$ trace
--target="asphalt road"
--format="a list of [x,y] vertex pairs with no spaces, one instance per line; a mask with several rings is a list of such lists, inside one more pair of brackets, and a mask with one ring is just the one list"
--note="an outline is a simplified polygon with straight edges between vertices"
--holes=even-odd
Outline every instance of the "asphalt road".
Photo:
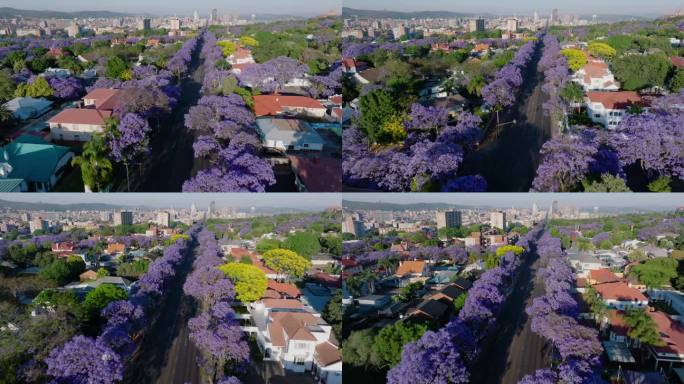
[[175,384],[199,383],[200,372],[196,362],[197,350],[188,339],[187,322],[194,314],[195,310],[191,300],[183,294],[182,287],[192,266],[193,257],[189,257],[183,263],[175,281],[169,289],[165,300],[162,305],[158,307],[157,319],[152,328],[145,334],[140,347],[131,362],[127,366],[123,383],[128,384],[153,383]]
[[550,346],[545,343],[543,338],[532,332],[530,328],[530,319],[525,312],[525,308],[531,304],[533,298],[542,295],[544,291],[543,280],[535,278],[540,262],[538,255],[532,252],[521,267],[519,275],[512,292],[497,319],[496,329],[489,338],[485,339],[480,357],[471,371],[471,383],[485,383],[516,384],[522,377],[548,365],[550,357]]
[[[475,152],[468,153],[458,174],[465,175],[480,174],[486,178],[489,192],[526,192],[530,189],[540,158],[539,149],[552,135],[550,119],[543,114],[542,103],[547,99],[541,88],[543,84],[543,73],[537,72],[537,64],[541,56],[542,47],[538,47],[523,75],[525,80],[517,97],[518,103],[511,108],[500,112],[500,121],[502,125],[496,130],[496,118],[492,119],[486,135]],[[515,120],[517,124],[506,124]]]
[[184,126],[184,116],[192,106],[196,105],[201,96],[200,92],[204,75],[203,62],[198,55],[203,45],[199,42],[189,69],[190,76],[181,80],[181,97],[178,104],[168,117],[164,119],[158,133],[152,140],[152,151],[153,157],[146,166],[145,176],[140,178],[138,186],[131,189],[143,192],[180,192],[184,181],[190,178],[194,170],[201,168],[199,161],[194,159],[192,144],[194,143],[196,134]]

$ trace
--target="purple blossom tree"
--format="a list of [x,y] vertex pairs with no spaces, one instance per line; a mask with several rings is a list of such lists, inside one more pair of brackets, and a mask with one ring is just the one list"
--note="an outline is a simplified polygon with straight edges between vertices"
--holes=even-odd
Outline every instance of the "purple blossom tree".
[[58,383],[71,384],[112,384],[123,379],[123,372],[124,368],[119,356],[110,348],[102,343],[84,336],[76,336],[61,347],[55,348],[45,360],[48,367],[47,373],[55,378]]

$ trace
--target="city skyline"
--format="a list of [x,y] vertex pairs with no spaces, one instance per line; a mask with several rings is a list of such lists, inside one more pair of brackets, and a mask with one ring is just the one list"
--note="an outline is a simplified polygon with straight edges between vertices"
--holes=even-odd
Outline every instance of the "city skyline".
[[370,2],[362,0],[345,0],[342,6],[350,8],[368,10],[382,10],[406,12],[433,11],[445,11],[475,13],[512,14],[531,14],[536,11],[542,14],[548,14],[555,8],[561,12],[586,14],[599,13],[617,15],[632,14],[636,16],[669,14],[682,7],[682,3],[671,0],[658,0],[646,3],[633,0],[622,1],[610,0],[598,3],[590,0],[580,0],[570,3],[559,1],[530,0],[518,1],[504,5],[500,2],[492,0],[485,0],[474,3],[462,1],[433,0],[428,3],[422,2],[418,3],[406,0],[375,0]]
[[209,202],[215,201],[218,207],[228,206],[249,207],[276,207],[306,210],[315,210],[333,207],[339,207],[341,203],[341,195],[335,193],[331,194],[321,193],[307,193],[305,197],[294,193],[286,193],[272,194],[267,197],[260,194],[230,193],[177,193],[155,194],[146,193],[110,194],[55,193],[50,195],[50,201],[46,201],[46,196],[42,195],[2,193],[0,197],[0,207],[4,206],[4,201],[38,204],[57,204],[53,201],[59,201],[58,205],[89,204],[100,204],[117,205],[130,207],[137,206],[143,206],[151,208],[168,208],[172,206],[176,208],[189,207],[193,204],[199,208],[208,206]]
[[374,203],[402,204],[441,203],[460,205],[507,207],[515,206],[520,207],[527,206],[531,207],[534,203],[541,206],[549,206],[554,200],[561,204],[575,205],[579,207],[591,207],[598,206],[620,208],[646,208],[673,209],[684,205],[684,194],[659,194],[657,201],[646,200],[647,194],[643,193],[623,194],[602,193],[584,194],[562,193],[491,193],[447,194],[413,193],[400,194],[384,193],[379,200],[377,194],[367,193],[352,194],[344,195],[343,199],[347,201]]
[[120,0],[114,3],[95,3],[84,0],[68,0],[57,5],[49,0],[31,0],[27,1],[5,0],[1,6],[27,10],[44,10],[69,12],[84,11],[106,11],[132,13],[166,14],[175,13],[191,16],[196,9],[202,17],[207,17],[211,9],[218,9],[220,13],[235,13],[248,14],[255,13],[293,15],[298,14],[303,15],[317,15],[329,12],[333,9],[339,11],[341,4],[341,0],[300,0],[295,3],[285,3],[274,0],[258,0],[247,2],[224,2],[213,0],[199,0],[189,3],[175,0],[169,1],[154,0],[142,2],[131,0]]

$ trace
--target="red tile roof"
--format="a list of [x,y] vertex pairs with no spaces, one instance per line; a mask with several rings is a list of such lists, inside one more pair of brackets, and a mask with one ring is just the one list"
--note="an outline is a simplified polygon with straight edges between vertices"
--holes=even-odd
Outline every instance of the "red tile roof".
[[238,47],[235,51],[232,56],[237,59],[244,59],[250,57],[252,54],[251,50],[242,47]]
[[286,283],[281,283],[274,280],[268,279],[268,289],[281,293],[294,298],[301,296],[301,292],[295,285]]
[[407,261],[401,262],[397,270],[396,275],[401,276],[408,274],[422,274],[425,264],[425,260],[420,260],[416,261]]
[[341,189],[341,183],[342,163],[340,159],[326,157],[318,158],[312,158],[301,156],[293,156],[287,156],[290,158],[292,165],[301,181],[305,186],[308,192],[339,192]]
[[112,111],[109,111],[85,108],[72,108],[64,110],[50,119],[48,123],[65,124],[75,124],[98,125],[104,125],[104,120],[112,115]]
[[679,68],[684,67],[684,57],[672,56],[670,59],[673,65]]
[[587,98],[592,102],[600,103],[607,109],[625,109],[631,105],[640,104],[644,103],[642,98],[637,92],[633,91],[605,92],[591,91],[587,93]]
[[303,308],[303,304],[300,301],[292,299],[263,299],[262,302],[266,308],[283,308],[288,309]]
[[341,359],[341,355],[338,348],[334,345],[326,341],[316,346],[315,351],[315,357],[321,366],[325,367],[342,360]]
[[608,269],[599,269],[595,270],[590,270],[589,275],[590,279],[594,281],[595,284],[599,284],[612,282],[616,282],[620,280],[613,272]]
[[283,112],[284,108],[297,108],[320,109],[325,109],[325,107],[318,101],[312,98],[304,96],[265,95],[258,95],[253,97],[254,99],[254,110],[256,116],[260,116],[277,115]]
[[653,347],[654,350],[659,353],[666,353],[671,354],[684,355],[684,327],[677,322],[672,320],[669,316],[662,312],[656,311],[651,312],[647,311],[648,315],[656,322],[662,339],[666,344],[661,347]]
[[617,334],[622,336],[626,336],[630,327],[625,323],[624,318],[624,312],[615,310],[609,310],[607,314],[608,320],[610,324],[612,331]]
[[96,109],[113,111],[119,103],[119,99],[121,95],[121,91],[117,89],[97,88],[88,93],[82,100],[93,100]]
[[643,302],[648,300],[639,290],[629,287],[625,282],[614,282],[610,283],[598,284],[593,287],[601,297],[605,300],[630,301],[641,301]]

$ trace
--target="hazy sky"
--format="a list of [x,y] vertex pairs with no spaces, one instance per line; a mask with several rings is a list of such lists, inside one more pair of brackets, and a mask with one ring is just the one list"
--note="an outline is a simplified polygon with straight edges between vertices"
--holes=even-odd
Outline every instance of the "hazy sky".
[[344,194],[343,199],[368,202],[381,202],[402,204],[419,203],[445,203],[461,205],[485,205],[501,207],[531,207],[535,202],[540,206],[547,206],[556,199],[562,205],[571,205],[581,207],[603,206],[608,207],[655,207],[672,208],[684,206],[684,193],[652,194],[627,193],[619,194],[597,193],[500,193],[432,194],[428,193],[398,194],[387,193],[383,194],[362,193],[358,194]]
[[680,0],[575,0],[571,1],[559,0],[517,0],[513,1],[489,0],[468,1],[464,0],[430,0],[426,1],[404,0],[343,0],[344,6],[353,8],[401,11],[443,10],[456,12],[481,13],[532,14],[536,9],[540,14],[549,13],[553,8],[557,8],[561,14],[566,13],[575,13],[590,14],[595,13],[618,14],[658,14],[671,13],[676,9],[684,7],[684,3]]
[[54,204],[101,203],[117,205],[137,206],[142,205],[152,207],[168,207],[173,206],[177,208],[189,207],[193,202],[198,207],[206,207],[210,201],[215,201],[218,207],[228,206],[243,207],[273,207],[319,209],[330,207],[339,207],[341,203],[341,195],[332,193],[271,193],[267,194],[251,193],[137,193],[88,194],[80,193],[21,194],[6,193],[0,193],[0,200],[28,202],[41,202]]
[[0,0],[0,6],[4,6],[25,9],[65,11],[104,10],[136,13],[137,12],[145,12],[155,14],[167,14],[176,12],[190,15],[196,9],[202,16],[206,17],[212,8],[218,9],[220,13],[236,13],[246,14],[255,13],[315,15],[329,12],[332,8],[338,11],[341,7],[341,0],[201,0],[116,0],[112,1],[74,0]]

